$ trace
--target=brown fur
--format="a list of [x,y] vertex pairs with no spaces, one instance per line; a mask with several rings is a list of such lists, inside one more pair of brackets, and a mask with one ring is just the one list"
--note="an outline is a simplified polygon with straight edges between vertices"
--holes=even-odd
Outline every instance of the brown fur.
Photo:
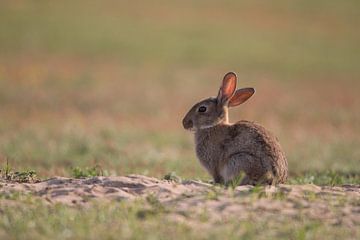
[[[195,130],[195,135],[196,153],[200,162],[214,179],[218,183],[227,183],[237,177],[243,172],[247,175],[240,184],[269,184],[284,183],[287,178],[287,173],[288,169],[286,157],[277,140],[271,133],[261,126],[251,122],[245,121],[241,121],[234,124],[228,123],[228,107],[230,100],[234,103],[241,104],[254,94],[254,89],[249,88],[238,90],[235,95],[234,83],[236,87],[236,75],[228,72],[225,76],[217,98],[208,98],[196,104],[188,113],[184,118],[183,123],[185,128]],[[206,112],[199,112],[200,107],[206,107]],[[225,86],[230,83],[232,87]],[[222,92],[222,88],[228,92]]]

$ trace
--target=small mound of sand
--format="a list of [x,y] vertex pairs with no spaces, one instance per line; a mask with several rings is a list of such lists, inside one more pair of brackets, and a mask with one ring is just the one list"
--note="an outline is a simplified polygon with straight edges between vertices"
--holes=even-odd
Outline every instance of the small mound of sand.
[[137,175],[130,175],[128,176],[104,177],[96,177],[85,179],[76,179],[57,177],[36,183],[0,182],[0,193],[14,192],[15,191],[27,193],[31,193],[44,199],[50,203],[56,203],[58,202],[71,205],[76,204],[83,204],[89,202],[90,199],[101,200],[121,200],[132,199],[144,196],[152,195],[157,196],[161,202],[168,201],[176,198],[184,194],[197,194],[201,192],[205,192],[207,188],[212,185],[194,181],[184,182],[180,184],[172,181],[160,180],[149,177]]

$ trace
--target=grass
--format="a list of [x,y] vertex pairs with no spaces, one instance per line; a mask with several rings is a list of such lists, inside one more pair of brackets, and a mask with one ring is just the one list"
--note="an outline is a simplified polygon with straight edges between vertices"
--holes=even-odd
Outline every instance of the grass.
[[99,165],[97,165],[93,167],[88,167],[84,169],[79,168],[81,167],[76,167],[72,169],[72,177],[77,178],[85,178],[98,176],[102,176],[104,175],[104,171],[102,169]]
[[346,173],[331,171],[328,171],[324,172],[308,172],[301,174],[299,174],[299,176],[291,178],[289,181],[291,184],[314,184],[322,186],[333,186],[338,185],[352,184],[359,185],[360,183],[360,176],[357,172],[351,173]]
[[[164,209],[152,195],[146,199],[133,202],[114,202],[105,204],[94,203],[91,208],[75,207],[68,207],[60,204],[56,205],[44,205],[41,201],[37,201],[26,195],[18,195],[11,198],[19,203],[17,207],[3,206],[0,221],[0,237],[5,238],[27,239],[29,235],[40,239],[54,238],[59,239],[96,239],[100,238],[109,239],[117,238],[126,239],[166,239],[170,238],[185,239],[217,239],[221,237],[228,239],[266,239],[270,238],[287,239],[321,239],[325,233],[329,239],[352,239],[352,233],[337,225],[329,225],[325,223],[300,216],[296,218],[292,218],[284,216],[265,216],[252,223],[245,220],[231,219],[215,224],[210,228],[206,227],[207,222],[202,222],[206,213],[191,215],[191,221],[196,221],[192,224],[184,224],[171,220],[171,215],[176,209]],[[204,231],[198,231],[200,227]]]
[[[240,86],[254,86],[258,93],[247,103],[230,113],[231,120],[246,119],[260,123],[277,135],[288,157],[291,184],[341,185],[346,184],[360,184],[360,137],[360,98],[358,92],[360,86],[359,49],[360,35],[358,28],[360,22],[358,1],[252,1],[157,1],[153,2],[107,1],[65,1],[57,2],[4,0],[0,4],[0,164],[5,167],[8,158],[12,169],[2,169],[3,177],[25,181],[37,177],[44,179],[57,175],[69,177],[86,177],[98,175],[112,175],[141,174],[161,178],[168,173],[166,179],[178,181],[182,179],[198,179],[208,181],[209,177],[196,160],[191,133],[185,132],[181,125],[182,117],[193,103],[203,98],[216,94],[222,75],[229,70],[239,72]],[[234,219],[225,224],[218,224],[207,233],[178,224],[160,224],[167,213],[154,214],[144,220],[137,217],[137,212],[142,211],[142,203],[112,203],[108,206],[97,205],[87,210],[62,206],[44,206],[40,203],[33,203],[28,195],[24,207],[12,208],[1,202],[0,238],[87,238],[90,230],[95,229],[93,238],[157,239],[172,237],[206,239],[226,238],[263,239],[270,237],[292,239],[321,239],[324,235],[334,239],[354,237],[344,226],[330,226],[307,219],[283,219],[275,223],[265,220],[255,224]],[[212,199],[218,198],[217,191],[207,196]]]
[[178,183],[182,182],[182,181],[181,177],[177,176],[175,172],[171,172],[167,174],[163,177],[164,180],[173,181]]
[[14,171],[9,164],[8,160],[7,158],[6,165],[2,168],[0,170],[0,180],[3,180],[11,182],[28,183],[32,183],[39,182],[40,180],[37,176],[36,172],[33,170],[18,171]]

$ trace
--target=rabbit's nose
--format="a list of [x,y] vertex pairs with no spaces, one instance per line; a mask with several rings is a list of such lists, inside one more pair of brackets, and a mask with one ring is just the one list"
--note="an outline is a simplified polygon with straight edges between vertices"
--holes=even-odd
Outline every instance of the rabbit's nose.
[[183,125],[185,129],[191,129],[193,126],[193,121],[191,120],[184,119],[183,121]]

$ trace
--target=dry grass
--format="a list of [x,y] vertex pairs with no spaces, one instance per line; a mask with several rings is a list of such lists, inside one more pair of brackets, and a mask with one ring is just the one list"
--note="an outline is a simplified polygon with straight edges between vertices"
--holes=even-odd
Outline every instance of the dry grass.
[[[99,163],[106,169],[111,169],[119,175],[133,171],[154,175],[159,177],[170,171],[176,171],[189,177],[205,176],[199,168],[193,153],[191,134],[184,131],[181,126],[181,120],[185,112],[195,101],[216,93],[223,72],[206,69],[168,72],[162,72],[155,67],[151,69],[145,67],[135,71],[119,66],[116,62],[96,63],[80,59],[65,58],[30,59],[28,57],[16,62],[2,60],[1,103],[1,143],[2,155],[10,158],[15,167],[32,167],[45,176],[56,174],[67,174],[67,169],[78,165],[83,166]],[[307,170],[327,170],[356,171],[360,154],[357,147],[360,141],[357,133],[360,129],[360,115],[357,109],[360,104],[356,82],[346,82],[341,83],[337,80],[292,81],[288,82],[269,78],[251,76],[249,81],[240,75],[242,86],[255,86],[258,94],[245,105],[231,111],[231,120],[249,119],[260,123],[273,131],[280,139],[288,155],[291,172],[296,174]]]

